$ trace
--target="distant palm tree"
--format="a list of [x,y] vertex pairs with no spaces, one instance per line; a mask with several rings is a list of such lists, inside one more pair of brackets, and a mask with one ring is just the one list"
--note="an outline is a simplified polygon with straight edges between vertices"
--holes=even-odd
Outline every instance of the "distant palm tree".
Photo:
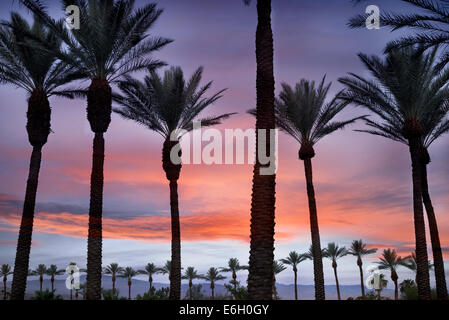
[[56,36],[54,32],[46,28],[39,19],[35,17],[32,27],[19,13],[11,12],[11,21],[2,21],[0,29],[0,83],[11,84],[26,90],[28,97],[27,122],[26,128],[29,142],[33,148],[31,156],[18,240],[14,269],[14,273],[11,291],[11,300],[23,300],[25,293],[31,246],[36,198],[43,147],[47,142],[51,129],[51,111],[49,97],[54,96],[62,96],[72,98],[72,95],[61,90],[61,86],[75,79],[79,76],[67,65],[58,61],[54,55],[39,49],[35,42],[40,41],[46,42],[48,47],[58,51],[62,43]]
[[214,292],[215,286],[215,282],[218,281],[226,279],[227,278],[221,275],[220,276],[220,272],[217,268],[211,267],[208,271],[206,275],[204,276],[204,280],[210,282],[211,293],[211,297],[213,301],[215,297]]
[[119,264],[117,263],[112,263],[103,269],[105,274],[110,274],[112,278],[112,294],[115,295],[116,291],[115,282],[116,284],[116,279],[117,275],[121,274],[124,270],[124,268],[119,266]]
[[364,280],[363,271],[362,264],[363,266],[362,258],[363,256],[376,253],[378,248],[374,248],[368,249],[366,244],[361,240],[354,240],[351,245],[351,246],[348,251],[348,253],[352,255],[357,257],[357,264],[359,268],[360,274],[361,283],[362,299],[365,299],[365,287]]
[[[78,69],[91,83],[88,90],[77,91],[82,96],[87,95],[87,117],[94,134],[90,199],[87,264],[86,294],[87,300],[96,300],[101,299],[102,253],[102,218],[105,150],[104,135],[107,131],[111,121],[112,103],[112,90],[110,84],[133,72],[161,66],[161,62],[148,58],[152,53],[168,44],[171,40],[148,36],[147,32],[162,13],[162,9],[157,9],[156,4],[147,4],[142,8],[134,10],[134,0],[110,1],[65,0],[61,1],[64,8],[75,3],[79,9],[82,27],[77,29],[73,28],[68,32],[63,24],[55,22],[46,12],[39,0],[22,0],[21,2],[40,18],[51,30],[55,32],[64,43],[68,51],[57,49],[54,53],[58,58]],[[46,47],[45,43],[41,44]]]
[[128,281],[128,285],[129,289],[128,293],[128,299],[131,300],[131,292],[132,278],[135,277],[138,273],[131,267],[126,267],[126,268],[122,270],[119,276],[119,277],[124,278],[126,278]]
[[[249,267],[245,265],[240,265],[239,259],[235,258],[230,258],[228,262],[228,266],[219,269],[223,272],[231,272],[232,274],[232,284],[234,288],[234,292],[237,292],[237,272],[243,270],[248,270]],[[236,297],[233,298],[236,299]]]
[[0,269],[0,277],[3,277],[4,298],[4,300],[7,300],[7,277],[14,273],[11,271],[11,267],[7,264],[3,264]]
[[50,280],[51,282],[51,290],[52,292],[55,290],[54,287],[55,276],[58,275],[64,274],[66,270],[62,269],[58,269],[56,265],[52,264],[46,271],[46,274],[52,277],[51,278]]
[[188,267],[185,271],[184,276],[183,274],[182,279],[189,280],[189,296],[192,301],[193,297],[193,294],[192,290],[193,282],[194,279],[200,279],[205,277],[199,274],[198,274],[194,267]]
[[272,299],[277,300],[278,296],[277,294],[276,281],[276,275],[280,273],[286,269],[286,267],[280,262],[275,260],[273,263],[273,273],[272,292]]
[[312,174],[312,159],[315,155],[314,147],[317,142],[326,136],[340,129],[344,128],[348,125],[364,117],[359,117],[344,121],[333,121],[334,117],[338,115],[350,102],[340,101],[337,99],[340,93],[332,99],[329,103],[324,103],[332,83],[325,85],[325,78],[324,76],[317,88],[314,81],[302,80],[293,88],[286,83],[282,83],[282,90],[275,104],[276,117],[276,121],[279,128],[294,138],[300,144],[299,159],[303,160],[304,164],[310,215],[310,222],[314,268],[315,296],[317,300],[325,300],[324,279],[322,261],[319,229],[316,202]]
[[[182,152],[179,141],[183,134],[194,129],[193,122],[203,110],[211,105],[219,99],[223,90],[216,93],[209,98],[203,96],[213,83],[209,81],[205,86],[199,87],[201,80],[203,68],[198,68],[187,83],[184,79],[183,70],[179,67],[173,67],[165,72],[163,79],[154,71],[150,71],[150,75],[145,77],[143,82],[127,77],[119,83],[119,87],[125,95],[114,97],[124,108],[113,110],[124,118],[134,121],[160,134],[164,139],[162,151],[162,165],[169,183],[172,231],[172,265],[170,285],[170,300],[179,300],[181,292],[181,247],[180,224],[178,200],[178,181],[182,165],[181,163],[175,163],[171,153],[174,148],[179,148],[178,155]],[[228,118],[231,113],[213,117],[198,119],[203,127],[213,126],[220,123],[224,119]]]
[[292,266],[294,274],[294,281],[295,291],[294,289],[295,295],[295,300],[298,300],[298,291],[297,274],[297,270],[298,272],[297,266],[302,262],[308,258],[305,254],[300,254],[295,251],[291,251],[293,252],[290,252],[287,258],[279,260],[283,263]]
[[340,247],[333,242],[329,243],[325,249],[324,247],[324,252],[323,256],[329,258],[332,262],[332,267],[334,271],[334,276],[335,276],[338,299],[339,300],[341,300],[341,297],[339,283],[337,272],[337,260],[340,258],[345,256],[349,254],[349,253],[345,247]]
[[39,264],[35,270],[31,270],[31,276],[39,276],[40,290],[38,291],[42,292],[43,288],[43,285],[44,275],[48,274],[47,273],[47,269],[45,265],[43,264]]
[[161,272],[161,269],[154,264],[153,263],[149,263],[145,266],[144,270],[138,270],[138,273],[148,275],[149,285],[149,294],[151,294],[153,287],[153,275]]
[[408,261],[409,257],[401,258],[403,257],[398,256],[395,250],[388,249],[384,249],[381,257],[379,262],[376,262],[379,266],[380,271],[385,269],[390,270],[391,274],[391,278],[394,283],[395,287],[395,300],[398,300],[398,279],[397,268],[400,266],[406,266]]
[[[415,277],[415,284],[416,282],[417,272],[417,268],[416,253],[414,252],[412,252],[410,256],[406,259],[406,263],[403,265],[407,268],[414,272],[415,272],[416,276]],[[428,265],[429,271],[435,266],[429,260]]]
[[[449,68],[441,73],[435,64],[437,49],[427,53],[422,53],[422,47],[410,47],[390,52],[383,61],[380,57],[359,54],[360,58],[375,79],[368,80],[354,74],[338,80],[350,89],[341,98],[366,108],[380,117],[382,121],[365,120],[370,129],[360,131],[384,137],[407,144],[409,148],[412,165],[413,199],[416,251],[419,271],[417,281],[419,299],[431,299],[429,276],[427,265],[428,260],[423,209],[423,143],[434,129],[439,128],[435,124],[440,122],[447,112],[449,90],[446,85],[449,78]],[[428,209],[429,225],[432,225],[431,231],[432,245],[437,259],[439,248],[437,241],[438,237],[435,218]],[[439,277],[438,282],[440,288],[445,287],[444,277],[438,272]],[[449,129],[446,121],[447,128],[441,128],[441,134]],[[444,266],[440,266],[438,270],[442,269],[444,274]]]
[[165,275],[166,274],[168,275],[169,279],[170,282],[171,280],[170,281],[171,276],[170,278],[171,270],[171,261],[169,260],[167,260],[163,267],[160,270],[161,273]]
[[[250,248],[248,287],[248,299],[272,300],[272,285],[270,280],[272,276],[272,266],[274,259],[274,237],[275,215],[275,190],[276,174],[261,174],[261,170],[265,165],[261,164],[259,157],[259,129],[264,130],[267,137],[271,135],[267,132],[275,129],[275,114],[274,110],[275,90],[274,67],[274,51],[273,34],[271,24],[271,0],[257,0],[257,16],[258,20],[256,34],[256,61],[257,67],[256,76],[256,160],[254,164],[251,207]],[[272,141],[271,137],[266,139],[265,150],[275,150],[276,141]],[[249,4],[251,0],[244,0],[244,4]]]

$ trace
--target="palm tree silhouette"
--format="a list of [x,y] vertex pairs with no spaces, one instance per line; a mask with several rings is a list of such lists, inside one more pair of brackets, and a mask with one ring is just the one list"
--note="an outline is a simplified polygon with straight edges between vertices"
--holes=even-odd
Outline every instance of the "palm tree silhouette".
[[376,253],[378,248],[374,248],[368,249],[366,244],[360,239],[361,240],[354,240],[351,245],[351,246],[348,251],[348,253],[352,255],[357,257],[357,264],[359,268],[360,273],[361,285],[362,299],[365,299],[365,288],[363,272],[362,264],[363,266],[362,258],[363,256]]
[[[324,281],[321,250],[319,228],[315,194],[312,175],[312,159],[315,155],[314,147],[317,142],[326,136],[364,117],[358,117],[345,121],[333,121],[334,117],[338,115],[350,102],[340,101],[337,98],[340,93],[332,99],[329,103],[324,103],[330,88],[331,84],[325,85],[325,76],[317,87],[315,86],[315,82],[303,79],[293,88],[286,83],[282,83],[282,90],[275,104],[276,112],[276,121],[279,128],[294,138],[300,144],[299,157],[304,163],[309,208],[314,268],[315,296],[317,300],[325,300]],[[250,111],[254,115],[254,110]]]
[[7,264],[3,264],[0,269],[0,277],[3,277],[4,300],[7,300],[7,277],[14,273],[11,271],[11,267]]
[[191,301],[193,298],[193,291],[192,293],[193,281],[195,279],[201,279],[205,277],[199,274],[198,274],[194,267],[188,267],[185,271],[184,276],[183,274],[182,279],[189,280],[189,297]]
[[203,278],[205,280],[209,282],[210,282],[211,293],[211,297],[213,301],[215,297],[214,292],[215,286],[215,282],[218,281],[226,279],[226,277],[221,275],[220,276],[220,272],[217,268],[211,267]]
[[324,247],[323,257],[329,258],[332,262],[332,267],[334,271],[334,276],[335,276],[338,299],[339,300],[341,300],[340,288],[339,283],[337,272],[337,260],[349,254],[345,247],[340,247],[333,242],[329,243],[325,249]]
[[138,273],[131,267],[127,267],[123,269],[119,275],[119,277],[124,278],[126,278],[128,281],[128,285],[129,289],[128,294],[128,300],[131,300],[131,294],[132,278],[136,276]]
[[20,227],[19,232],[11,293],[11,300],[24,300],[33,228],[35,205],[43,147],[47,142],[51,129],[51,111],[49,97],[54,96],[62,96],[72,98],[71,94],[61,90],[61,86],[77,78],[79,74],[75,73],[72,68],[63,63],[57,61],[56,57],[46,51],[41,50],[37,44],[40,41],[45,42],[50,49],[59,50],[61,42],[56,36],[54,32],[45,27],[39,19],[35,17],[32,27],[19,13],[11,12],[11,21],[3,21],[0,30],[0,83],[12,84],[25,90],[29,96],[28,100],[27,123],[26,127],[29,141],[32,147],[28,177]]
[[293,252],[290,252],[287,258],[279,260],[283,263],[292,266],[294,274],[294,281],[295,291],[294,289],[295,295],[295,300],[298,300],[298,291],[297,274],[297,270],[298,272],[297,266],[302,262],[308,258],[305,254],[300,254],[295,251],[291,251]]
[[149,283],[149,294],[153,293],[152,292],[153,286],[153,275],[161,272],[161,268],[156,267],[156,265],[152,263],[148,263],[145,267],[144,270],[138,270],[138,274],[143,274],[148,275]]
[[116,279],[117,275],[121,274],[124,270],[124,268],[119,266],[119,264],[117,263],[112,263],[103,269],[105,274],[110,274],[112,279],[112,295],[115,295],[116,291],[115,282],[116,284]]
[[[251,211],[249,272],[248,281],[248,299],[272,300],[272,285],[271,280],[273,276],[274,246],[275,202],[275,188],[276,174],[263,175],[260,171],[265,166],[260,163],[259,154],[259,129],[265,130],[266,136],[270,136],[267,131],[275,129],[275,114],[274,110],[275,90],[274,67],[274,53],[273,34],[271,26],[271,0],[257,0],[257,12],[258,20],[256,34],[256,62],[257,66],[256,75],[256,160],[253,171]],[[275,142],[270,138],[266,139],[265,150],[275,151]],[[244,0],[244,4],[249,4],[251,0]]]
[[[417,266],[416,253],[414,252],[412,252],[408,259],[404,259],[406,260],[406,263],[402,266],[404,266],[414,272],[415,272],[415,282],[416,284],[417,272]],[[432,261],[428,261],[428,267],[429,271],[433,269],[432,268],[435,266],[430,262]]]
[[391,274],[391,278],[394,283],[395,287],[395,300],[398,300],[398,279],[397,268],[400,266],[406,266],[408,261],[409,257],[403,258],[397,255],[395,250],[388,249],[384,249],[381,257],[379,262],[376,262],[379,266],[380,271],[385,269],[390,270]]
[[62,269],[58,269],[56,265],[52,264],[46,271],[46,274],[50,276],[51,286],[51,290],[52,292],[55,290],[54,287],[55,276],[58,275],[64,274],[66,270]]
[[[381,136],[407,144],[409,148],[412,165],[413,198],[416,250],[418,266],[418,294],[421,299],[430,299],[430,285],[427,264],[428,259],[423,211],[423,143],[429,138],[429,128],[441,128],[437,124],[441,122],[447,112],[448,94],[449,90],[446,86],[449,76],[449,69],[441,73],[435,64],[437,50],[422,54],[422,48],[416,47],[410,47],[390,52],[383,61],[378,57],[359,54],[360,59],[373,76],[374,80],[368,80],[354,74],[338,80],[350,89],[341,98],[366,108],[381,118],[382,122],[366,119],[366,124],[372,129],[359,131]],[[428,210],[429,223],[432,227],[432,246],[436,251],[438,258],[438,236],[435,217]],[[449,128],[443,128],[438,130],[437,137]],[[440,288],[445,285],[445,281],[439,280]]]
[[[228,267],[223,267],[219,269],[223,272],[231,272],[232,274],[232,284],[234,288],[234,292],[237,292],[237,272],[243,270],[248,270],[249,267],[245,265],[240,265],[239,259],[235,258],[230,258],[228,261]],[[236,297],[233,298],[236,299]]]
[[[97,300],[101,298],[102,252],[102,220],[105,146],[104,141],[104,135],[107,131],[111,120],[112,106],[112,90],[110,84],[117,82],[120,78],[133,72],[161,66],[162,62],[148,58],[150,54],[171,42],[169,39],[148,37],[147,32],[162,13],[162,9],[157,9],[155,4],[148,4],[138,10],[134,10],[134,1],[130,0],[116,1],[93,1],[79,0],[75,2],[80,11],[82,27],[78,29],[71,29],[69,33],[62,23],[58,24],[46,14],[45,9],[38,0],[22,0],[23,4],[41,18],[50,29],[57,33],[67,47],[69,51],[57,50],[53,53],[60,59],[75,67],[92,82],[87,90],[72,90],[80,96],[87,96],[87,116],[91,129],[94,134],[90,198],[88,242],[86,292],[86,299],[91,300]],[[63,0],[61,4],[65,7],[74,3],[70,0]]]
[[286,267],[280,262],[275,260],[273,263],[273,270],[272,295],[272,299],[277,300],[278,298],[277,294],[276,281],[276,275],[280,273],[286,269]]
[[[184,79],[183,70],[179,67],[172,67],[165,72],[163,79],[154,71],[150,71],[150,75],[145,77],[143,82],[127,77],[118,84],[124,95],[117,95],[116,99],[124,108],[113,110],[124,118],[132,120],[160,134],[164,140],[162,151],[162,164],[170,189],[170,198],[172,237],[172,251],[170,279],[170,300],[179,300],[181,292],[181,243],[178,198],[178,181],[182,165],[181,163],[174,163],[171,154],[174,148],[179,148],[178,155],[182,153],[179,140],[184,134],[194,129],[193,122],[204,109],[211,105],[219,99],[224,90],[219,91],[209,98],[203,96],[213,83],[209,81],[204,87],[199,87],[201,80],[203,68],[198,68],[187,83]],[[222,120],[228,118],[232,113],[200,119],[201,126],[206,127],[220,124]]]
[[38,291],[42,293],[43,288],[43,285],[44,275],[48,274],[47,273],[47,269],[45,265],[43,264],[39,264],[36,268],[35,270],[31,270],[30,276],[39,276],[40,290]]

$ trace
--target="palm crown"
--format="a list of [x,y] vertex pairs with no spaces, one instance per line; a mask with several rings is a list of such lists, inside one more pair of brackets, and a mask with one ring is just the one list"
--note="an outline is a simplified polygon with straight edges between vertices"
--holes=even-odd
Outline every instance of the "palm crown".
[[4,277],[12,274],[11,268],[12,267],[7,264],[3,264],[0,269],[0,277]]
[[160,272],[163,274],[168,274],[170,277],[171,269],[171,262],[169,259],[161,269],[160,267]]
[[238,271],[243,270],[247,270],[249,266],[241,265],[238,259],[236,258],[230,258],[228,262],[228,267],[223,267],[219,269],[224,272],[230,272],[235,273]]
[[217,268],[211,267],[203,278],[204,279],[207,281],[212,282],[218,281],[226,279],[226,277],[220,274],[220,272]]
[[138,274],[132,267],[127,267],[120,273],[120,277],[124,278],[128,278],[126,279],[130,280],[135,276]]
[[273,271],[274,275],[276,275],[280,273],[286,269],[286,267],[282,264],[283,263],[276,260],[273,263]]
[[161,272],[161,268],[158,268],[155,264],[151,263],[149,263],[145,266],[144,270],[139,270],[138,273],[141,274],[151,275],[156,274],[160,272]]
[[194,267],[187,267],[183,276],[182,275],[182,279],[185,279],[191,281],[194,279],[201,279],[203,276],[199,274],[198,275],[197,269],[196,271]]
[[396,251],[391,249],[384,249],[384,250],[381,257],[380,256],[380,261],[376,262],[378,265],[379,269],[383,270],[384,269],[388,269],[392,271],[396,271],[397,267],[400,266],[406,266],[408,261],[409,257],[402,258],[402,257],[397,255]]
[[351,243],[351,247],[349,248],[348,253],[354,256],[360,257],[360,258],[365,255],[372,254],[376,252],[377,252],[377,248],[374,248],[368,249],[366,244],[361,240],[355,240]]
[[290,252],[287,258],[279,260],[282,262],[282,263],[293,266],[294,269],[296,269],[297,265],[302,262],[306,260],[307,260],[307,256],[304,254],[300,254],[295,251],[291,251],[293,252]]
[[349,253],[345,247],[340,247],[336,244],[333,242],[329,243],[328,243],[327,247],[323,249],[323,257],[327,257],[333,261],[335,261],[340,258],[345,256]]
[[46,274],[47,273],[47,269],[45,265],[44,264],[40,264],[35,268],[37,269],[31,270],[31,275],[35,275],[42,276]]
[[47,267],[46,274],[52,276],[60,275],[66,272],[65,271],[64,269],[58,269],[56,265],[52,264],[48,269]]
[[[405,266],[405,267],[415,272],[417,272],[417,265],[416,252],[412,252],[410,256],[405,259],[405,264],[402,265]],[[428,264],[429,270],[433,268],[434,267],[431,261],[429,261]]]
[[106,267],[105,266],[104,273],[106,274],[110,274],[114,276],[123,272],[124,270],[124,268],[119,266],[119,264],[117,263],[111,263],[111,264]]

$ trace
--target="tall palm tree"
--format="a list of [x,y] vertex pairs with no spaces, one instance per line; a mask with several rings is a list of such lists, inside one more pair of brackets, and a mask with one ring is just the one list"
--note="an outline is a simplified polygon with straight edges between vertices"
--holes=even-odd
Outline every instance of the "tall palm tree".
[[36,268],[35,270],[31,270],[31,276],[39,276],[40,290],[38,291],[42,292],[43,288],[43,285],[44,275],[48,274],[47,273],[47,269],[45,265],[43,264],[39,264]]
[[[253,171],[251,211],[249,270],[248,283],[248,299],[272,300],[272,285],[271,280],[273,275],[274,247],[275,203],[275,185],[276,177],[275,172],[271,174],[261,174],[261,170],[266,166],[260,163],[259,154],[259,129],[265,130],[266,136],[270,136],[265,142],[265,150],[276,151],[276,141],[272,141],[269,131],[275,129],[275,116],[274,107],[275,93],[274,64],[273,59],[274,53],[273,34],[271,26],[271,0],[257,0],[257,12],[258,20],[256,34],[256,62],[257,66],[256,75],[256,160]],[[249,4],[251,0],[244,0],[245,4]]]
[[4,296],[4,300],[7,300],[7,277],[14,273],[11,271],[11,267],[7,264],[3,264],[0,269],[0,277],[3,277],[3,282]]
[[237,292],[237,272],[243,270],[248,270],[249,267],[245,265],[240,265],[239,259],[235,258],[230,258],[228,261],[228,265],[229,266],[220,268],[221,272],[231,272],[232,274],[232,284],[234,288],[234,292]]
[[214,292],[215,286],[215,282],[218,281],[226,279],[226,277],[221,275],[219,270],[217,268],[211,267],[203,278],[205,280],[209,282],[210,282],[211,293],[211,297],[213,301],[215,297]]
[[51,130],[51,112],[49,97],[54,96],[73,97],[62,90],[61,86],[77,78],[72,68],[60,62],[51,54],[42,50],[36,45],[39,40],[46,43],[48,47],[57,50],[61,47],[61,42],[56,36],[54,32],[45,27],[36,16],[32,26],[17,13],[11,12],[11,21],[2,21],[0,29],[0,83],[11,84],[25,90],[28,94],[27,129],[28,139],[32,147],[26,190],[18,239],[11,294],[11,300],[23,300],[26,288],[26,281],[29,264],[36,198],[43,147],[46,143]]
[[361,240],[354,240],[352,243],[350,249],[349,247],[348,253],[352,255],[357,257],[357,264],[359,268],[360,273],[361,285],[362,298],[365,299],[365,288],[363,272],[362,264],[363,266],[362,258],[363,256],[376,253],[378,248],[374,248],[368,249],[366,244],[360,239]]
[[342,111],[349,103],[345,101],[341,101],[337,100],[338,94],[330,102],[324,103],[332,83],[325,85],[325,78],[324,76],[317,88],[315,82],[303,79],[293,88],[286,83],[282,83],[282,90],[275,104],[276,112],[276,120],[278,127],[286,133],[290,135],[300,144],[299,157],[304,163],[310,218],[310,222],[314,268],[315,296],[317,300],[325,300],[324,281],[319,229],[317,210],[312,174],[312,159],[315,155],[314,147],[317,142],[326,136],[350,124],[363,117],[359,117],[344,121],[333,121],[334,117]]
[[189,281],[188,286],[189,284],[189,297],[192,301],[193,297],[193,291],[192,293],[193,281],[195,279],[200,279],[205,277],[199,274],[198,274],[194,267],[188,267],[185,271],[184,275],[181,278]]
[[[179,301],[181,286],[181,243],[178,198],[178,181],[182,165],[181,163],[174,163],[171,154],[173,148],[179,148],[179,156],[182,152],[179,142],[182,135],[194,129],[193,122],[203,110],[211,105],[221,97],[222,90],[207,98],[203,96],[211,86],[212,82],[200,87],[203,68],[198,68],[187,82],[184,79],[183,70],[179,67],[172,67],[164,72],[163,80],[155,71],[150,70],[150,75],[146,75],[143,82],[127,77],[119,83],[119,87],[124,94],[115,98],[124,108],[113,110],[126,119],[132,120],[161,135],[164,139],[162,151],[162,165],[169,183],[170,191],[171,225],[172,231],[172,247],[170,293],[170,299]],[[224,119],[228,118],[231,113],[218,116],[199,119],[201,126],[206,127],[218,124]]]
[[126,278],[128,281],[128,289],[129,287],[128,295],[128,299],[131,300],[131,294],[132,278],[136,276],[138,273],[131,267],[127,267],[123,269],[119,275],[119,277],[124,278]]
[[105,274],[110,274],[112,279],[112,294],[115,295],[116,291],[116,286],[115,288],[117,274],[118,275],[121,274],[124,270],[124,268],[119,266],[119,264],[117,263],[112,263],[103,269]]
[[[417,267],[416,253],[412,252],[410,256],[408,258],[404,266],[414,272],[415,272],[415,281],[416,283]],[[428,265],[429,271],[435,266],[430,262],[432,261],[428,261]]]
[[381,257],[379,262],[375,262],[378,264],[380,270],[386,270],[384,269],[390,270],[391,274],[391,278],[394,283],[395,287],[395,300],[398,300],[398,279],[397,268],[400,266],[406,266],[408,261],[409,257],[403,258],[397,255],[395,250],[388,249],[384,249]]
[[52,278],[50,278],[51,284],[51,290],[54,291],[54,285],[55,277],[56,275],[60,275],[65,273],[65,270],[63,269],[58,269],[56,265],[52,264],[48,269],[47,267],[46,274],[48,275]]
[[[161,66],[161,62],[150,59],[150,54],[171,42],[169,39],[148,37],[147,32],[162,13],[154,3],[146,4],[142,9],[134,10],[134,0],[111,1],[65,0],[61,1],[64,7],[75,5],[79,8],[82,27],[68,31],[62,24],[58,24],[46,14],[45,10],[38,0],[21,0],[25,5],[42,19],[48,27],[55,31],[68,49],[54,52],[56,56],[78,69],[91,83],[87,91],[87,118],[94,134],[90,198],[87,264],[86,293],[87,300],[97,300],[101,298],[102,250],[102,217],[104,176],[103,174],[105,151],[104,135],[107,131],[111,121],[112,103],[112,90],[110,84],[133,72]],[[86,91],[77,91],[82,96],[86,96]]]
[[[368,109],[381,118],[381,122],[365,120],[370,129],[360,131],[382,136],[408,145],[412,164],[413,200],[416,248],[418,267],[418,294],[421,299],[430,299],[430,288],[424,218],[423,213],[423,181],[422,177],[423,161],[423,143],[429,134],[429,129],[443,119],[447,111],[448,95],[449,90],[446,86],[449,76],[449,68],[441,73],[435,62],[437,51],[436,49],[428,53],[422,53],[422,47],[409,47],[390,52],[383,61],[380,57],[359,54],[360,59],[373,76],[374,80],[368,80],[354,74],[338,80],[350,88],[341,98]],[[432,224],[436,229],[436,222],[433,218]],[[438,250],[434,235],[435,250]],[[444,127],[441,131],[448,131]]]
[[138,270],[138,273],[148,275],[149,285],[149,293],[151,294],[153,287],[153,275],[161,272],[161,268],[157,267],[156,265],[152,263],[148,263],[145,267],[144,270]]
[[349,253],[345,247],[340,247],[336,244],[333,242],[329,243],[325,249],[324,247],[324,252],[323,256],[330,259],[332,262],[332,267],[334,271],[334,276],[335,276],[338,299],[339,300],[341,300],[341,297],[339,283],[337,272],[337,260],[349,254]]
[[273,263],[273,271],[272,290],[272,299],[277,300],[278,294],[277,296],[276,279],[276,275],[280,273],[286,269],[286,267],[280,262],[275,260]]
[[298,269],[297,268],[300,263],[307,259],[307,256],[304,254],[300,254],[295,251],[291,251],[293,252],[290,252],[287,258],[279,260],[283,263],[292,266],[294,274],[294,281],[295,291],[294,289],[295,295],[295,300],[298,300],[298,292],[297,273]]

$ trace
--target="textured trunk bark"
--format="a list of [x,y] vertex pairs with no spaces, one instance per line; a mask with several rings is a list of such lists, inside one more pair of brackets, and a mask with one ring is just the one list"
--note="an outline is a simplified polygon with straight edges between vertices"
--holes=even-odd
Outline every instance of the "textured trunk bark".
[[322,254],[321,250],[319,228],[318,223],[317,210],[313,183],[312,168],[312,163],[310,158],[304,159],[305,174],[307,186],[307,192],[309,205],[310,219],[311,234],[312,242],[312,247],[314,270],[315,294],[315,300],[325,300],[325,295],[324,280],[322,258]]
[[149,283],[150,287],[149,290],[149,294],[151,294],[152,290],[153,285],[152,287],[153,280],[151,274],[149,278]]
[[3,280],[4,290],[4,300],[7,300],[7,280],[5,276]]
[[41,154],[42,147],[33,147],[33,149],[30,161],[29,173],[27,182],[25,199],[24,204],[17,246],[11,293],[11,300],[23,300],[24,298],[29,268],[29,258],[31,246],[33,228],[35,204],[42,153]]
[[104,165],[105,149],[103,133],[95,133],[93,144],[93,155],[91,179],[90,204],[89,217],[87,264],[86,291],[86,300],[101,300],[101,286],[102,264],[102,215],[103,193],[104,177],[103,173]]
[[212,300],[214,300],[214,287],[211,283],[211,288]]
[[112,276],[112,288],[113,292],[112,292],[114,296],[116,290],[115,287],[115,283],[116,281],[115,276]]
[[172,251],[171,260],[170,287],[170,293],[169,300],[181,300],[181,244],[180,225],[180,221],[178,203],[178,187],[177,180],[172,180],[174,181],[170,181],[170,196],[171,218],[172,239],[171,246]]
[[40,284],[40,291],[42,294],[43,286],[43,278],[41,275],[39,280]]
[[[270,300],[272,296],[272,284],[274,253],[275,202],[275,175],[260,175],[261,165],[259,159],[259,140],[258,129],[275,129],[274,95],[273,38],[271,26],[271,0],[257,0],[258,23],[256,34],[256,54],[257,70],[256,89],[257,93],[256,124],[256,162],[254,166],[253,179],[251,209],[250,248],[248,286],[248,299],[253,300]],[[271,150],[271,141],[267,138],[266,150]]]
[[189,288],[190,300],[193,300],[192,291],[192,283],[190,280],[189,284]]
[[395,293],[394,291],[395,295],[395,300],[398,300],[399,299],[398,290],[398,284],[397,280],[394,281],[395,289]]
[[340,292],[339,283],[337,272],[337,267],[335,267],[334,269],[333,267],[334,273],[334,274],[336,282],[336,286],[338,298],[338,300],[341,300],[341,296]]
[[51,287],[52,293],[54,290],[54,279],[55,281],[54,276],[52,276],[51,281]]
[[297,271],[294,271],[294,277],[295,293],[295,300],[298,300],[298,292],[297,277]]
[[131,300],[131,286],[129,283],[128,287],[129,285],[129,296],[128,300]]
[[448,295],[446,281],[445,277],[444,262],[441,247],[438,228],[435,213],[430,196],[428,184],[427,169],[427,165],[422,162],[422,172],[421,177],[423,202],[426,210],[429,226],[433,255],[435,276],[436,280],[436,284],[437,298],[440,300],[448,300]]
[[412,165],[413,197],[414,220],[416,248],[417,270],[417,277],[418,295],[419,299],[428,300],[432,299],[431,298],[429,277],[428,258],[426,240],[425,228],[422,197],[421,172],[420,158],[419,154],[420,140],[419,135],[408,139]]
[[362,299],[365,299],[365,290],[364,281],[363,272],[362,263],[358,264],[359,268],[361,284]]

